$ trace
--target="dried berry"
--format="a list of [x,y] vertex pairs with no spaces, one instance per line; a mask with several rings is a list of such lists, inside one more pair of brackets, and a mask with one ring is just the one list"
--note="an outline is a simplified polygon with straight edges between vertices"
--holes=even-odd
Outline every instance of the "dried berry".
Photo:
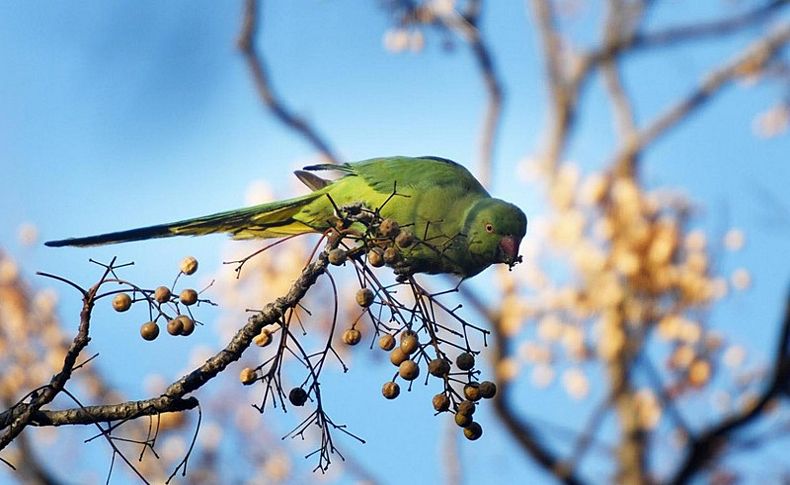
[[113,298],[112,302],[112,306],[115,311],[120,312],[124,312],[128,310],[132,304],[132,300],[130,296],[126,293],[119,293]]
[[479,388],[481,396],[486,399],[490,399],[494,397],[496,393],[497,389],[496,384],[490,381],[484,381],[480,383]]
[[359,343],[361,339],[361,332],[354,328],[350,328],[345,330],[342,336],[343,342],[348,345],[355,345]]
[[413,353],[418,349],[419,345],[419,341],[416,335],[410,335],[412,334],[402,337],[400,347],[403,352],[409,355]]
[[450,365],[448,361],[442,358],[437,358],[430,361],[428,368],[431,375],[438,377],[442,377],[448,374],[450,370]]
[[410,231],[406,230],[402,230],[395,239],[396,244],[401,248],[407,248],[413,245],[415,241],[415,239],[413,235]]
[[380,236],[386,238],[392,238],[397,236],[400,231],[399,224],[394,220],[390,218],[385,218],[380,224],[378,230]]
[[398,366],[403,362],[408,359],[408,355],[403,352],[400,347],[396,347],[390,354],[390,360],[393,365]]
[[432,404],[434,409],[438,412],[448,411],[450,404],[450,400],[448,396],[442,393],[435,395],[432,399]]
[[479,384],[475,382],[472,382],[464,386],[464,396],[468,399],[472,401],[477,401],[481,399],[481,393]]
[[473,420],[471,416],[458,413],[457,412],[454,416],[455,423],[459,426],[462,427],[470,426],[468,425],[472,424]]
[[380,267],[384,265],[383,250],[380,248],[376,247],[367,252],[367,261],[371,266],[376,267]]
[[330,264],[337,266],[343,265],[347,258],[347,252],[339,247],[334,249],[330,250],[327,257]]
[[480,424],[476,422],[473,422],[464,428],[464,434],[466,438],[472,441],[479,439],[482,435],[482,428]]
[[165,303],[169,301],[172,295],[170,289],[165,286],[160,286],[156,288],[154,294],[154,298],[157,302],[161,303]]
[[179,296],[179,300],[185,305],[190,306],[196,303],[198,298],[198,293],[193,289],[186,289],[181,292]]
[[300,387],[295,387],[290,390],[288,398],[291,403],[295,406],[303,406],[307,400],[307,392]]
[[194,320],[186,315],[181,315],[176,318],[182,321],[182,327],[181,336],[188,336],[192,334],[195,329],[195,324]]
[[419,366],[413,360],[407,359],[402,362],[399,366],[399,375],[404,379],[410,381],[416,379],[419,375]]
[[375,295],[371,289],[367,288],[362,288],[357,291],[356,296],[356,301],[358,305],[365,308],[369,307],[373,303]]
[[253,343],[260,347],[264,347],[270,344],[272,340],[270,332],[266,331],[267,330],[263,330],[253,338]]
[[398,384],[394,382],[390,381],[384,384],[382,388],[382,393],[385,398],[389,399],[393,399],[397,398],[400,392],[400,388]]
[[459,355],[456,359],[456,365],[460,370],[467,371],[473,368],[475,364],[475,358],[471,353],[465,352]]
[[180,264],[180,270],[183,274],[190,275],[194,274],[198,268],[198,263],[197,259],[191,256],[188,256],[183,259]]
[[173,319],[169,320],[166,327],[167,331],[171,335],[175,336],[181,334],[183,330],[183,325],[182,321],[178,318]]
[[389,247],[384,250],[383,257],[385,263],[389,265],[393,265],[397,263],[400,259],[400,253],[395,247]]
[[456,412],[463,415],[468,416],[472,416],[475,411],[475,405],[473,401],[466,400],[459,403]]
[[410,329],[406,329],[400,333],[400,339],[401,343],[406,337],[412,336],[417,337],[417,333],[414,331]]
[[240,379],[243,385],[249,385],[255,382],[256,378],[256,372],[252,368],[246,367],[240,373]]
[[389,351],[395,347],[396,343],[395,337],[389,334],[385,334],[380,337],[378,342],[379,346],[382,350]]
[[143,324],[140,329],[140,333],[143,339],[150,341],[154,340],[158,337],[159,333],[159,327],[154,321],[150,321]]

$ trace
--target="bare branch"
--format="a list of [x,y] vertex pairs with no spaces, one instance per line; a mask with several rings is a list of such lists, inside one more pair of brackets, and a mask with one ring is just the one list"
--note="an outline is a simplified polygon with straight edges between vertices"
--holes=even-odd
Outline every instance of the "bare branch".
[[497,130],[500,121],[504,94],[499,76],[494,64],[490,48],[482,37],[479,27],[481,0],[474,0],[469,2],[466,10],[463,15],[453,15],[443,20],[446,25],[455,30],[465,39],[469,46],[484,82],[487,96],[487,102],[480,134],[478,162],[478,176],[483,185],[490,185],[493,169],[493,155]]
[[52,377],[49,384],[43,387],[32,395],[30,403],[20,403],[12,408],[9,415],[3,422],[4,432],[0,438],[0,450],[5,449],[22,431],[29,423],[34,413],[47,404],[53,401],[64,388],[71,376],[79,355],[88,344],[90,340],[89,334],[91,313],[97,292],[101,285],[111,272],[115,260],[114,258],[103,274],[99,282],[87,291],[81,290],[83,294],[83,304],[80,315],[80,322],[77,334],[72,341],[66,353],[62,367],[60,372]]
[[711,459],[726,446],[736,433],[762,415],[768,405],[786,391],[788,381],[790,377],[790,295],[788,295],[785,308],[785,313],[775,353],[773,375],[768,385],[756,401],[745,409],[725,418],[719,423],[712,426],[697,436],[689,439],[688,454],[670,482],[676,484],[687,483],[708,464]]
[[552,175],[555,171],[568,140],[568,135],[575,120],[576,106],[576,99],[580,89],[582,81],[587,77],[588,67],[584,67],[571,76],[565,74],[561,66],[561,61],[563,56],[560,36],[556,23],[556,17],[553,6],[550,0],[530,0],[535,16],[539,34],[542,41],[550,94],[552,112],[543,155],[543,165],[548,174]]
[[647,48],[659,46],[668,46],[683,42],[731,34],[769,19],[782,8],[790,5],[787,0],[772,0],[751,10],[727,18],[701,23],[672,27],[666,29],[648,33],[641,33],[634,36],[631,47],[636,48]]
[[170,385],[161,396],[152,399],[107,405],[89,406],[57,411],[44,411],[40,408],[51,401],[65,383],[80,351],[88,342],[88,326],[94,298],[100,284],[88,290],[83,309],[80,330],[66,357],[63,371],[54,377],[51,383],[36,394],[31,404],[20,404],[0,415],[0,427],[8,428],[0,439],[0,450],[9,444],[26,425],[45,426],[55,426],[83,424],[120,420],[129,420],[144,416],[188,410],[198,406],[197,399],[185,396],[199,388],[217,375],[233,362],[238,360],[264,326],[279,321],[286,310],[297,305],[320,275],[324,273],[327,265],[326,253],[321,253],[316,260],[305,267],[286,295],[267,305],[264,309],[250,317],[246,325],[240,329],[226,347],[209,359],[201,366]]
[[630,140],[629,144],[620,151],[614,158],[616,166],[627,166],[632,164],[635,157],[644,149],[682,121],[688,118],[690,114],[701,107],[712,97],[737,78],[754,71],[778,54],[790,40],[790,23],[784,23],[775,30],[750,46],[742,53],[722,67],[713,71],[695,88],[682,99],[656,118]]
[[280,122],[297,133],[312,145],[328,161],[332,163],[339,163],[339,159],[334,153],[327,142],[323,139],[311,125],[288,109],[280,97],[274,92],[263,57],[258,51],[255,46],[258,30],[258,0],[246,0],[241,33],[236,44],[242,53],[253,78],[256,89],[263,103]]

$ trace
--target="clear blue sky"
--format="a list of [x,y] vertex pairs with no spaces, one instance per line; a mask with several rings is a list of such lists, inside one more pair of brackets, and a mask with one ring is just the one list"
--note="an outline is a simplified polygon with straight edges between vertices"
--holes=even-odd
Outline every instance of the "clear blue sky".
[[[16,233],[25,222],[35,224],[43,240],[115,230],[194,216],[240,206],[251,180],[266,180],[281,197],[293,193],[292,170],[314,159],[314,151],[268,116],[255,95],[246,67],[234,47],[242,7],[234,2],[155,2],[113,3],[92,1],[67,4],[4,2],[0,7],[0,205],[0,246],[19,259],[28,275],[39,269],[91,282],[87,257],[106,259],[118,254],[146,268],[145,276],[171,278],[167,264],[190,252],[199,258],[207,271],[219,268],[224,237],[166,240],[90,250],[23,247]],[[430,33],[423,53],[391,54],[383,48],[382,37],[390,23],[377,1],[294,0],[265,2],[260,42],[277,90],[298,113],[310,119],[344,159],[355,160],[387,155],[441,155],[474,167],[478,128],[484,100],[480,79],[462,42],[452,53],[441,49],[442,37]],[[753,272],[754,288],[722,305],[714,314],[715,322],[759,356],[775,336],[782,295],[790,281],[786,249],[790,236],[790,143],[786,135],[763,141],[751,134],[752,118],[782,95],[779,86],[734,87],[662,141],[644,162],[644,177],[651,186],[669,185],[688,192],[701,204],[704,227],[714,231],[729,225],[746,230],[747,248],[721,262],[724,273],[742,265]],[[536,190],[515,178],[517,161],[537,152],[545,119],[546,95],[536,34],[521,0],[491,1],[483,25],[504,80],[507,102],[496,152],[495,193],[519,204],[531,218],[544,210]],[[378,399],[382,371],[359,377],[366,386],[345,414],[335,415],[370,440],[364,447],[347,441],[343,447],[358,459],[379,464],[385,483],[403,479],[404,464],[389,450],[393,442],[430,482],[441,473],[435,435],[445,432],[444,421],[431,417],[422,391],[394,404]],[[630,64],[626,81],[638,98],[637,116],[644,121],[697,82],[708,67],[747,42],[748,35],[735,35],[722,42],[650,53]],[[505,453],[513,445],[493,430],[485,443],[462,443],[460,453],[471,461],[470,478],[498,477],[507,482],[522,476],[543,476],[517,453]],[[605,100],[597,95],[589,97],[569,157],[588,169],[600,165],[611,151],[613,137]],[[202,342],[217,347],[216,335],[205,331],[200,337],[156,350],[133,341],[130,352],[139,352],[142,369],[113,376],[131,392],[139,391],[139,373],[165,366],[182,369],[190,346]],[[98,327],[93,342],[108,370],[124,368],[124,355],[110,351],[137,330]],[[699,18],[721,5],[717,1],[685,2],[682,14],[671,8],[659,9],[652,22],[656,25]],[[519,394],[530,416],[559,417],[541,404],[543,394],[525,387]],[[60,287],[64,317],[76,315],[77,298]],[[582,38],[595,30],[588,20],[572,22]],[[414,419],[414,430],[401,430],[401,422]],[[373,406],[384,418],[364,417]],[[573,414],[579,406],[568,402],[563,412]],[[95,468],[104,470],[106,456]],[[52,285],[34,278],[35,285]]]

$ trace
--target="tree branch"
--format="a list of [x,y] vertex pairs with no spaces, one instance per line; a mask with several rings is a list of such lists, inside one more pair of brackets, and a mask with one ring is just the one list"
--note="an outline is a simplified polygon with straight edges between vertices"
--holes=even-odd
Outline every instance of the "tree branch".
[[0,415],[0,428],[8,427],[0,442],[0,449],[4,449],[27,425],[44,426],[78,425],[120,420],[131,420],[139,417],[187,410],[198,406],[198,399],[186,395],[198,389],[234,362],[238,360],[264,326],[280,321],[286,310],[295,307],[320,275],[324,273],[327,265],[326,253],[322,251],[316,259],[305,267],[286,295],[266,305],[264,309],[250,317],[244,327],[240,329],[226,347],[207,360],[204,364],[170,385],[160,397],[116,404],[91,406],[55,411],[39,410],[42,406],[50,402],[58,390],[65,385],[67,370],[72,369],[77,356],[88,340],[88,324],[95,294],[100,285],[94,286],[86,296],[79,333],[67,354],[64,371],[54,377],[51,384],[43,388],[31,404],[20,404]]
[[444,20],[445,24],[459,33],[467,42],[472,52],[474,59],[483,79],[487,97],[487,102],[480,134],[478,165],[478,177],[484,185],[490,185],[493,169],[493,155],[497,131],[500,120],[504,94],[499,76],[494,64],[490,49],[481,34],[479,27],[481,0],[471,0],[463,15],[454,15]]
[[245,5],[241,32],[237,42],[238,47],[244,57],[253,78],[255,87],[262,102],[280,122],[297,133],[316,149],[328,161],[332,163],[339,163],[339,159],[327,143],[312,126],[288,109],[280,97],[275,93],[270,81],[263,57],[256,49],[255,44],[258,31],[258,5],[257,0],[246,0]]
[[785,313],[779,338],[776,347],[773,374],[769,384],[754,403],[738,413],[726,417],[719,423],[709,428],[696,437],[692,437],[689,441],[688,454],[669,483],[678,484],[687,483],[725,446],[735,433],[762,415],[768,405],[786,391],[790,377],[790,294],[788,294],[785,309]]
[[648,146],[682,121],[688,118],[690,114],[704,105],[707,101],[730,83],[739,77],[754,71],[775,56],[790,40],[790,22],[786,22],[770,33],[747,48],[744,52],[722,67],[713,71],[694,89],[682,99],[656,118],[643,129],[638,132],[630,141],[614,158],[616,166],[632,164],[635,157]]

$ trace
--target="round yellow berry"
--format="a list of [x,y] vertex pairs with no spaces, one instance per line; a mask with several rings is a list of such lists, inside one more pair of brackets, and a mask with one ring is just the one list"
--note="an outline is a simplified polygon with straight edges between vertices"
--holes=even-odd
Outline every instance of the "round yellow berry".
[[113,298],[112,303],[113,309],[118,312],[123,312],[128,311],[132,303],[132,298],[126,293],[119,293]]

